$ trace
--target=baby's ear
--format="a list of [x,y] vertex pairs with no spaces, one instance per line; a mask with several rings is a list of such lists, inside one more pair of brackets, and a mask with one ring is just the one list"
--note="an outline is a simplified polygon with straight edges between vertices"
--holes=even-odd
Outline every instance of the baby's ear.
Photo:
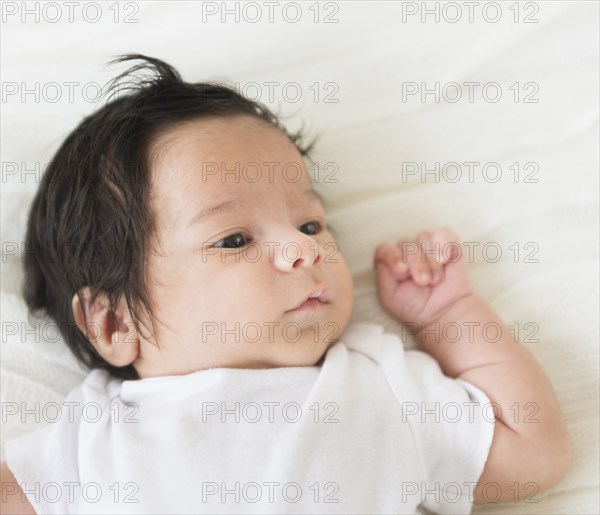
[[92,304],[90,288],[86,286],[75,293],[72,302],[73,317],[79,329],[102,357],[113,366],[120,367],[130,365],[139,355],[139,338],[126,302],[122,296],[119,300],[116,311],[109,311],[109,298],[102,290]]

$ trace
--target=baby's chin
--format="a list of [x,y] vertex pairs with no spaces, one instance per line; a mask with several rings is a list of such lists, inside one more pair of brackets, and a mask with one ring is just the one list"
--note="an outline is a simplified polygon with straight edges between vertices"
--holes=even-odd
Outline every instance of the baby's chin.
[[288,343],[281,349],[273,363],[273,367],[289,367],[312,366],[321,366],[324,362],[327,353],[330,347],[334,345],[339,340],[334,340],[320,341],[316,342],[312,341],[300,341],[293,344]]

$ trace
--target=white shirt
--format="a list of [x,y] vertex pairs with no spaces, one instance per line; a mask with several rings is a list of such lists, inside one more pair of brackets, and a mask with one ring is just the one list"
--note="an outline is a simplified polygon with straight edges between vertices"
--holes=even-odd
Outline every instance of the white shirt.
[[489,399],[482,391],[467,382],[444,377],[435,359],[420,351],[404,351],[401,340],[373,323],[350,324],[337,343],[328,350],[322,366],[245,369],[215,368],[178,376],[169,376],[129,381],[112,378],[104,371],[93,369],[81,385],[72,391],[49,425],[6,443],[6,463],[37,512],[50,513],[421,513],[421,506],[438,513],[467,513],[471,510],[473,490],[483,470],[493,438],[494,418]]

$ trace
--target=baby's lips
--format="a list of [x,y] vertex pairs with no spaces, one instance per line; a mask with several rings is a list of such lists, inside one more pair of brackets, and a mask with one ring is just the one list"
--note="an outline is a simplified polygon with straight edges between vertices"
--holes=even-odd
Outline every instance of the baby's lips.
[[304,296],[296,305],[296,306],[285,312],[293,311],[301,306],[308,300],[313,299],[318,299],[321,303],[326,304],[331,303],[333,295],[329,289],[321,287]]

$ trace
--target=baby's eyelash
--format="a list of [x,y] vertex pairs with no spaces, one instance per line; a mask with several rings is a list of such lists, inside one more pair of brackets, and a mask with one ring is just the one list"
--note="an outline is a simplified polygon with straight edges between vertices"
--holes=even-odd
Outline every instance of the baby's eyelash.
[[231,247],[226,246],[221,242],[225,242],[228,240],[234,240],[234,245],[239,242],[240,238],[236,238],[236,237],[240,237],[244,239],[244,243],[239,247],[232,247],[235,248],[240,248],[248,244],[247,239],[242,233],[235,233],[222,239],[216,242],[213,246],[217,248],[233,248]]
[[[234,233],[216,242],[213,246],[217,248],[233,248],[237,249],[242,248],[248,244],[249,242],[247,237],[241,233]],[[313,220],[303,224],[300,228],[309,225],[315,225],[316,229],[308,235],[315,235],[321,232],[326,229],[327,225],[322,223],[317,220]],[[226,246],[227,239],[231,244],[232,242],[233,247]]]
[[305,225],[313,224],[317,226],[316,232],[313,234],[317,234],[323,231],[323,227],[322,223],[316,220],[314,220],[306,223],[301,226],[302,227],[307,226]]

